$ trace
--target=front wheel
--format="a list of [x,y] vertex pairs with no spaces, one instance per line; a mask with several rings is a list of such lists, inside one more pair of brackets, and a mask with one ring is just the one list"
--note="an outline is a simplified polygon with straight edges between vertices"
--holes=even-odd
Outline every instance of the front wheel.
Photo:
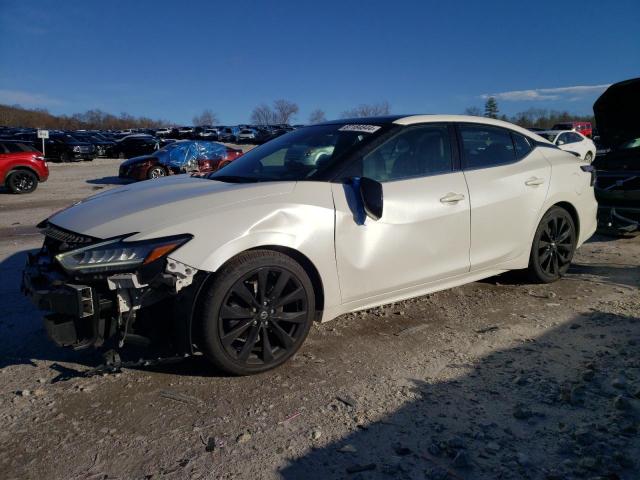
[[200,327],[198,345],[207,357],[217,368],[234,375],[247,375],[261,372],[277,367],[295,354],[305,340],[313,321],[315,312],[315,300],[312,283],[304,269],[293,259],[281,253],[268,250],[255,250],[241,254],[231,261],[215,275],[215,279],[206,290],[196,318],[196,325]]
[[26,170],[18,170],[9,175],[6,181],[6,185],[11,192],[15,194],[20,194],[31,193],[37,188],[38,182],[38,178],[33,172]]
[[155,166],[155,167],[150,168],[148,172],[147,173],[147,178],[149,179],[153,179],[157,178],[164,177],[166,176],[166,172],[165,169],[159,166]]
[[565,274],[569,267],[575,252],[577,239],[575,225],[572,217],[566,210],[560,207],[552,207],[542,218],[535,234],[531,251],[528,271],[533,280],[542,283],[550,283],[555,281]]

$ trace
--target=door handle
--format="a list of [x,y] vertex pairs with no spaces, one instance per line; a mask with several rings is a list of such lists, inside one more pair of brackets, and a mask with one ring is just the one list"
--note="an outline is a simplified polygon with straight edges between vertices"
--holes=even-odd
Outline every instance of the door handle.
[[542,185],[545,181],[545,179],[543,178],[536,177],[532,177],[525,181],[525,185],[530,186],[535,186]]
[[450,192],[443,197],[439,199],[441,203],[453,204],[465,199],[465,197],[463,194],[459,194]]

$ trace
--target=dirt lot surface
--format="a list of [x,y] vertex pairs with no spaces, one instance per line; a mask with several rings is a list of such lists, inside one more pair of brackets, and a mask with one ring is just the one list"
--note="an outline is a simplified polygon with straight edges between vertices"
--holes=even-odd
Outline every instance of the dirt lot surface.
[[60,350],[50,345],[41,326],[39,313],[17,290],[25,253],[42,243],[34,224],[65,205],[118,184],[116,160],[97,160],[91,163],[52,165],[50,180],[30,195],[18,196],[0,193],[0,471],[3,479],[203,478],[272,479],[483,479],[506,478],[557,479],[640,479],[640,238],[595,237],[581,248],[567,277],[553,285],[527,285],[516,276],[508,275],[338,319],[315,327],[295,359],[277,370],[253,377],[233,378],[220,375],[198,357],[175,365],[84,378],[75,374],[98,364],[94,354]]

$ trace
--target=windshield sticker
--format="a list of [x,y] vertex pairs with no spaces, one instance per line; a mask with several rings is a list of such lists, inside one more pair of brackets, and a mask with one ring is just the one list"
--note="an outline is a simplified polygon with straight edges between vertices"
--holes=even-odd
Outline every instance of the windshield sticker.
[[341,127],[338,131],[351,131],[355,132],[374,133],[382,127],[373,125],[355,124],[348,124]]

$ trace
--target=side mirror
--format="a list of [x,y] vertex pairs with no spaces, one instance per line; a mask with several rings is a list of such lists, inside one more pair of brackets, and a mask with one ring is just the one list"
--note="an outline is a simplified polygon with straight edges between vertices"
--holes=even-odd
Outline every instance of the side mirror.
[[363,176],[360,180],[360,193],[365,212],[370,218],[377,221],[382,217],[383,211],[383,191],[381,183],[372,179]]
[[563,145],[566,143],[562,140],[559,140],[557,143],[557,145]]

